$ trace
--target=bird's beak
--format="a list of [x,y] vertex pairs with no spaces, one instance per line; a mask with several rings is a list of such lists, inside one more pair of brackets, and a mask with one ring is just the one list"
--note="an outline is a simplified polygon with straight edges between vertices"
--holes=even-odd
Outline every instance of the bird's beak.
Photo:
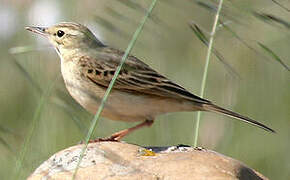
[[48,28],[42,27],[38,27],[28,26],[24,28],[27,30],[41,35],[46,36],[48,35],[48,32],[45,30]]

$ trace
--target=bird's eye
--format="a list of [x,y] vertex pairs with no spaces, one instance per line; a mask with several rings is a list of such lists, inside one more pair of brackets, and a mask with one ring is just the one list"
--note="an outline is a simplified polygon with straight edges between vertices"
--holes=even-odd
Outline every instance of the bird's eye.
[[65,34],[64,31],[60,30],[57,31],[57,36],[60,37],[61,37]]

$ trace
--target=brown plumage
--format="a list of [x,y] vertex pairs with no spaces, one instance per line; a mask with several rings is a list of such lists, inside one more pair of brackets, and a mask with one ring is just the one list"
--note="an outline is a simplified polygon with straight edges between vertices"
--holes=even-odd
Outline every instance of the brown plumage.
[[[113,140],[118,140],[130,132],[145,125],[151,125],[156,116],[164,113],[182,111],[211,111],[229,116],[257,126],[271,132],[275,132],[272,129],[258,122],[247,117],[220,107],[205,99],[199,97],[189,92],[184,88],[165,77],[134,56],[129,56],[125,62],[106,104],[102,113],[102,116],[115,120],[130,121],[145,121],[141,125],[115,134],[108,139]],[[100,102],[125,52],[112,48],[108,47],[96,38],[91,31],[84,26],[74,23],[61,23],[48,28],[34,27],[28,27],[29,30],[46,36],[56,49],[61,59],[61,70],[67,88],[70,93],[84,108],[93,113],[97,111]]]

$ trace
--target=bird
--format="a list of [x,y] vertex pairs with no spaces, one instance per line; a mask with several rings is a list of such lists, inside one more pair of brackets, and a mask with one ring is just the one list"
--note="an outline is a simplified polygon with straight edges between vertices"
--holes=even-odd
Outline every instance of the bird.
[[[195,95],[176,83],[167,78],[133,55],[129,55],[123,65],[102,111],[101,116],[113,120],[129,122],[142,122],[135,126],[115,133],[105,138],[99,139],[110,141],[120,141],[123,137],[144,126],[151,126],[158,115],[174,112],[197,111],[204,111],[213,112],[225,115],[259,127],[270,132],[275,132],[274,130],[259,122],[235,112],[228,110],[217,105],[210,101]],[[61,72],[67,89],[71,96],[84,108],[88,111],[94,114],[96,113],[112,78],[124,55],[124,51],[106,45],[102,42],[85,26],[78,23],[70,22],[63,22],[48,27],[38,26],[26,26],[27,30],[41,35],[47,38],[55,49],[61,60]]]

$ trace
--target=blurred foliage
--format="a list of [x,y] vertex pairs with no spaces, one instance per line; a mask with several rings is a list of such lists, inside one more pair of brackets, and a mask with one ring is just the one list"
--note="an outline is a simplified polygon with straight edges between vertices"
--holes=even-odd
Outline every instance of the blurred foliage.
[[[238,159],[271,179],[290,179],[290,157],[288,153],[290,146],[290,115],[289,56],[289,13],[290,1],[239,0],[237,1],[225,1],[219,26],[214,43],[214,52],[216,56],[212,56],[206,88],[205,97],[222,106],[251,117],[270,126],[279,133],[270,134],[259,129],[216,114],[203,113],[199,141],[199,145]],[[1,179],[10,179],[15,167],[15,162],[29,133],[33,118],[41,98],[55,79],[60,75],[60,66],[58,56],[45,39],[25,31],[24,27],[28,25],[49,25],[63,21],[75,21],[86,25],[106,44],[124,50],[151,1],[116,0],[110,1],[103,0],[65,1],[33,1],[29,0],[17,1],[9,1],[1,0],[0,15],[1,26],[0,31],[0,79],[1,83],[0,94],[0,159],[3,164],[0,169]],[[207,47],[207,41],[216,9],[217,1],[175,0],[159,0],[132,53],[174,81],[196,94],[199,92]],[[20,175],[25,178],[43,161],[57,151],[78,143],[84,138],[89,124],[93,117],[71,98],[64,86],[62,78],[58,78],[45,100],[38,117],[36,128],[27,147],[27,152],[24,158],[24,167]],[[145,128],[125,138],[125,141],[146,146],[160,146],[182,144],[192,145],[195,114],[191,112],[181,112],[160,116],[151,128]],[[101,119],[95,132],[94,137],[107,136],[114,132],[134,125],[134,124]]]

